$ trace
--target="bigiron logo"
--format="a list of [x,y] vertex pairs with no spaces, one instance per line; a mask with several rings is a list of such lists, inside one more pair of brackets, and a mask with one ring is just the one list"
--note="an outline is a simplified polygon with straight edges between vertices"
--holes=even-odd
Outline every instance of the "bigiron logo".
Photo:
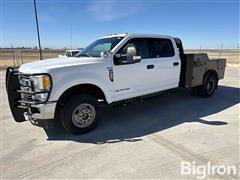
[[236,176],[237,174],[237,167],[234,165],[215,165],[210,162],[208,162],[205,164],[200,165],[198,164],[194,161],[191,162],[187,161],[181,161],[181,175],[192,175],[199,179],[203,179],[207,177],[208,176],[212,176],[216,175],[220,176],[231,175]]

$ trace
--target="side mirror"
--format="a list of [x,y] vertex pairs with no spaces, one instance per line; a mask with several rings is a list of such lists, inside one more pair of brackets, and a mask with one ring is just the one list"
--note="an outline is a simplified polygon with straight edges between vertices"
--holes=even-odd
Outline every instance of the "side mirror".
[[114,63],[115,65],[128,64],[132,64],[137,63],[141,61],[141,56],[137,56],[136,53],[137,55],[137,51],[135,47],[129,47],[127,48],[127,52],[126,54],[122,54],[118,53],[113,56]]
[[137,55],[137,51],[135,47],[128,47],[127,50],[127,63],[130,64],[136,63],[141,61],[141,56],[137,56],[136,53]]
[[103,58],[107,58],[108,57],[110,53],[105,51],[104,51],[100,53],[100,56]]

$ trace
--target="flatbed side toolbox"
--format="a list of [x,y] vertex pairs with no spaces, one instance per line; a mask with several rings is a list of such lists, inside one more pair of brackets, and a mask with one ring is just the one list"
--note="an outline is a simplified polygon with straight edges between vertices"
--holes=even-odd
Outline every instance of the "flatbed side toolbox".
[[206,72],[211,70],[216,72],[218,76],[218,80],[223,79],[225,70],[226,63],[226,59],[209,59],[207,54],[205,53],[201,53],[197,54],[185,54],[185,78],[185,87],[189,88],[192,87],[198,86],[203,84],[204,77],[206,73]]
[[6,87],[8,98],[9,105],[11,110],[11,112],[16,122],[21,122],[25,121],[24,114],[25,111],[26,113],[26,109],[20,108],[19,106],[19,102],[18,102],[21,98],[21,94],[16,91],[20,89],[20,86],[17,73],[17,69],[16,68],[8,67],[6,73]]

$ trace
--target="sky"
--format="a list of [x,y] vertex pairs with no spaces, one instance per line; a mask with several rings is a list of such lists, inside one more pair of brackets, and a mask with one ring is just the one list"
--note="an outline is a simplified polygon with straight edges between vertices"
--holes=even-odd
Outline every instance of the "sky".
[[[239,44],[239,0],[167,0],[100,0],[95,0],[91,1],[83,0],[36,0],[38,13],[41,42],[43,48],[77,48],[84,47],[98,38],[113,33],[147,33],[169,35],[181,38],[185,48],[222,48],[237,48]],[[37,46],[37,35],[33,4],[33,0],[0,0],[1,26],[1,47],[33,46]]]

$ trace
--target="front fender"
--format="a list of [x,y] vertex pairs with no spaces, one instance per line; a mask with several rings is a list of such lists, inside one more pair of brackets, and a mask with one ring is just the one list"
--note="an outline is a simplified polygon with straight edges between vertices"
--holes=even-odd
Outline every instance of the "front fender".
[[52,77],[53,81],[53,85],[51,93],[49,99],[49,101],[57,101],[64,92],[70,88],[77,85],[86,84],[91,84],[99,87],[103,92],[108,103],[112,102],[113,82],[109,81],[108,74],[103,73],[103,74],[91,72],[81,72],[69,71],[67,72],[61,72],[61,74],[59,74],[53,73]]

